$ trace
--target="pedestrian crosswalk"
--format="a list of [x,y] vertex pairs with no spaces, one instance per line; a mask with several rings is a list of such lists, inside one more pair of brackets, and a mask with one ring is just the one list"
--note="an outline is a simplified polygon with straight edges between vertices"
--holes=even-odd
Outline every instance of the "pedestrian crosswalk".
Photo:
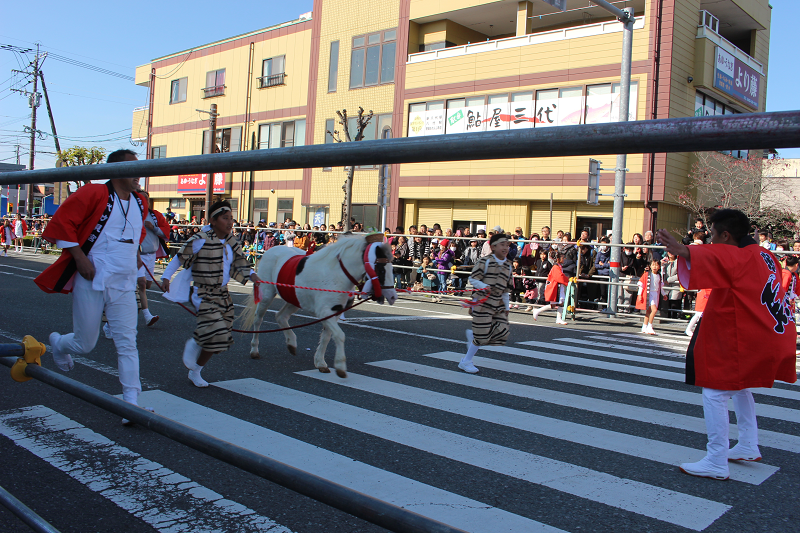
[[[455,351],[422,351],[411,357],[378,358],[361,365],[344,379],[314,370],[299,371],[275,383],[257,378],[227,379],[211,382],[211,391],[176,392],[167,385],[141,393],[141,404],[154,407],[159,415],[315,475],[469,532],[555,532],[587,530],[586,520],[573,515],[575,509],[588,516],[603,517],[605,531],[720,531],[725,517],[760,493],[786,482],[784,468],[800,454],[800,393],[792,386],[753,390],[762,427],[759,432],[763,463],[731,463],[728,484],[683,476],[676,465],[704,457],[706,435],[700,390],[684,385],[682,355],[689,338],[661,336],[649,338],[589,332],[482,349],[475,360],[482,373],[470,376],[454,366],[462,354]],[[151,461],[47,407],[35,406],[0,413],[0,433],[161,531],[171,531],[191,513],[202,517],[196,530],[217,529],[227,521],[246,524],[241,530],[281,533],[290,529],[236,502],[236,494],[218,494],[181,475],[179,469]],[[236,399],[230,403],[203,401],[209,392]],[[419,471],[391,459],[394,455],[419,462]],[[242,410],[259,413],[263,426],[241,416]],[[269,423],[273,416],[305,430],[287,431],[285,425]],[[502,496],[509,485],[516,488],[514,505]],[[225,412],[223,405],[237,405],[236,412]],[[141,491],[153,500],[141,505]],[[737,438],[736,424],[731,424],[731,439]],[[473,495],[475,483],[487,489]],[[78,449],[84,460],[73,462]],[[125,487],[137,487],[137,498]],[[114,472],[102,470],[111,461]],[[452,477],[435,474],[452,471]]]

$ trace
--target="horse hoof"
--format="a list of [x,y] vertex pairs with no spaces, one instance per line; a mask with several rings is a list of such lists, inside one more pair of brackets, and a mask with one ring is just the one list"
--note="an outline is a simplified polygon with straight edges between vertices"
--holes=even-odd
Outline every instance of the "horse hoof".
[[322,373],[330,373],[330,369],[327,367],[323,367],[325,368],[318,368],[318,370]]
[[253,359],[260,359],[260,354],[257,352],[253,352],[255,353],[250,353],[250,358]]
[[338,369],[336,371],[338,377],[342,378],[346,378],[347,376],[347,375],[346,371]]
[[292,355],[296,355],[296,348],[295,346],[287,345],[287,348],[290,354]]

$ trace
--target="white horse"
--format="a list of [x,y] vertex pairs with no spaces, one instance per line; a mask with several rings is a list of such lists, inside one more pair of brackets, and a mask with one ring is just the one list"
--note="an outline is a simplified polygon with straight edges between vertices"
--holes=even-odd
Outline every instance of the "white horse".
[[[280,270],[288,261],[304,256],[296,266],[287,267],[295,273],[293,285],[305,287],[343,291],[357,291],[355,282],[367,277],[363,290],[372,293],[375,300],[382,304],[385,298],[392,306],[397,298],[391,261],[392,254],[389,246],[362,235],[342,235],[338,241],[308,256],[299,248],[276,246],[264,253],[257,268],[259,279],[277,283]],[[264,283],[259,285],[261,301],[257,305],[252,298],[242,316],[244,329],[258,330],[265,314],[276,295],[280,295],[286,302],[276,315],[276,321],[281,328],[289,327],[288,318],[301,308],[321,318],[346,308],[351,296],[345,293],[298,289],[285,295],[285,288],[270,284]],[[338,315],[322,322],[323,328],[314,359],[315,367],[325,373],[330,372],[324,358],[329,339],[334,338],[336,349],[334,364],[338,377],[346,377],[346,364],[344,346],[345,335],[338,325]],[[294,356],[297,351],[297,339],[293,329],[283,331],[289,352]],[[255,359],[259,358],[259,335],[255,333],[251,342],[250,356]]]

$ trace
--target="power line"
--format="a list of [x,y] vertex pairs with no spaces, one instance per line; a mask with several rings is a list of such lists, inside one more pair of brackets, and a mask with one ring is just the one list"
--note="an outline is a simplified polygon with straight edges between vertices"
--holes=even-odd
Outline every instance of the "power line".
[[86,63],[50,52],[47,52],[48,56],[53,59],[59,61],[75,66],[94,71],[99,73],[108,75],[131,81],[135,81],[134,77],[113,71],[100,67]]

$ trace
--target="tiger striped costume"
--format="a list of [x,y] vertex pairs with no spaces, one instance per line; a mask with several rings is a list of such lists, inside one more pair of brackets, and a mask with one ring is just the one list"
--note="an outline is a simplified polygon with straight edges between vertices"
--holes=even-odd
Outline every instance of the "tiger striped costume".
[[[193,281],[201,301],[197,314],[197,326],[192,336],[202,349],[212,353],[218,353],[226,350],[233,342],[231,332],[234,315],[233,303],[224,280],[224,262],[230,264],[230,278],[246,284],[251,271],[251,265],[244,255],[240,245],[232,234],[221,240],[210,228],[197,233],[184,244],[177,255],[184,269],[191,268]],[[204,240],[202,247],[195,253],[193,243],[197,240]],[[230,246],[234,258],[227,257],[226,245]]]
[[[472,313],[472,321],[473,343],[478,346],[497,345],[505,345],[509,335],[509,326],[504,294],[509,293],[513,290],[513,279],[510,259],[500,264],[492,254],[481,258],[474,267],[470,275],[470,279],[481,281],[489,286],[488,299],[482,304],[473,308]],[[479,300],[487,297],[487,291],[476,291],[473,295],[473,300]]]

